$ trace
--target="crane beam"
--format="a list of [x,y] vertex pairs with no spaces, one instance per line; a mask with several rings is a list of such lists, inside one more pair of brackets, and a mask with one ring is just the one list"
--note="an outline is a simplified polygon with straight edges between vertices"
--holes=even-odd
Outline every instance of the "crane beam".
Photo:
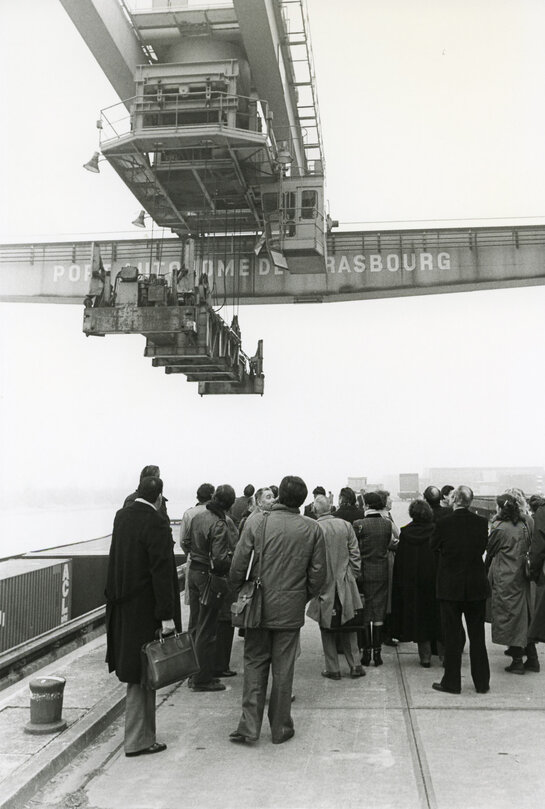
[[[545,284],[545,226],[461,228],[425,230],[342,232],[329,234],[327,268],[325,274],[315,267],[316,257],[297,257],[297,272],[289,272],[273,265],[268,257],[254,252],[255,236],[210,237],[196,244],[193,270],[198,274],[206,273],[213,293],[247,304],[329,302],[405,296]],[[0,302],[81,303],[87,294],[91,272],[92,242],[53,243],[0,245]],[[136,266],[142,274],[165,275],[180,267],[183,242],[174,238],[163,240],[134,240],[99,242],[104,268],[112,270],[112,279],[123,265]],[[300,262],[307,263],[301,273]]]
[[59,0],[66,11],[116,92],[122,100],[131,98],[135,92],[135,75],[137,65],[150,62],[135,31],[131,25],[120,4],[111,0]]

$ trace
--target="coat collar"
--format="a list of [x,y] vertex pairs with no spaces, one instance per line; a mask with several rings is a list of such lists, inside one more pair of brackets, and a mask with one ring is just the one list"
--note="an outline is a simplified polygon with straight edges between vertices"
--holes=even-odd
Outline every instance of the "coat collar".
[[291,513],[299,514],[300,512],[299,508],[294,508],[286,506],[283,504],[277,503],[272,506],[272,511],[283,511]]

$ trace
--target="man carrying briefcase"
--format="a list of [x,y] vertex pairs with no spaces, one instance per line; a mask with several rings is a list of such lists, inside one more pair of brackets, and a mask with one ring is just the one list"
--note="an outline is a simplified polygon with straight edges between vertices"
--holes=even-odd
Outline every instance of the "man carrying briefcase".
[[155,692],[141,685],[141,645],[153,640],[158,630],[164,633],[181,629],[181,618],[179,588],[173,549],[173,542],[169,524],[159,511],[162,500],[163,481],[156,477],[146,477],[140,482],[136,499],[118,512],[115,517],[109,559],[106,590],[107,663],[110,671],[115,671],[120,681],[127,684],[124,749],[126,757],[157,753],[166,749],[166,744],[156,742],[155,709]]

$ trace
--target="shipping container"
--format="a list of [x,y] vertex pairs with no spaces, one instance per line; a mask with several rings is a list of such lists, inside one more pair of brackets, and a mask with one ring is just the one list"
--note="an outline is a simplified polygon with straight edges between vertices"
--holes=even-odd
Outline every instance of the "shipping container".
[[419,493],[419,473],[401,473],[399,476],[399,497],[402,499],[413,499],[417,497]]
[[[33,559],[53,559],[63,557],[72,558],[73,586],[72,609],[72,617],[78,617],[105,604],[105,598],[104,593],[106,582],[109,552],[111,543],[111,534],[97,539],[35,551],[25,554],[24,558]],[[185,555],[181,553],[175,555],[177,566],[185,560]],[[178,545],[174,545],[174,550],[180,550]]]
[[6,651],[15,646],[69,621],[72,616],[72,563],[70,559],[62,558],[48,560],[20,557],[0,562],[0,652]]

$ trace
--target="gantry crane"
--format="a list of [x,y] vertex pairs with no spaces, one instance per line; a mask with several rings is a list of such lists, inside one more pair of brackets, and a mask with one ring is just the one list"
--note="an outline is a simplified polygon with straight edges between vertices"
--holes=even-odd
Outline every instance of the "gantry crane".
[[[255,254],[266,255],[274,267],[291,273],[304,272],[322,273],[326,270],[328,221],[324,208],[324,161],[306,9],[302,0],[234,0],[232,5],[189,7],[187,0],[155,4],[147,11],[134,10],[123,0],[110,0],[110,15],[94,0],[61,0],[123,100],[102,112],[99,122],[100,148],[84,167],[98,174],[100,158],[106,159],[143,206],[138,225],[149,215],[159,227],[170,229],[181,241],[181,265],[169,274],[141,273],[132,264],[107,273],[99,254],[93,254],[91,287],[85,302],[84,329],[86,335],[137,332],[146,335],[146,355],[169,373],[183,372],[199,383],[199,393],[263,392],[262,344],[250,360],[241,350],[238,320],[228,326],[213,309],[207,274],[195,263],[196,243],[209,263],[219,261],[222,240],[252,236]],[[235,289],[231,300],[237,304]]]
[[243,352],[237,315],[228,325],[214,306],[219,296],[234,305],[281,302],[321,302],[545,283],[545,230],[543,226],[339,232],[326,212],[324,183],[325,167],[307,11],[305,0],[232,0],[231,4],[190,6],[187,0],[150,0],[152,7],[142,12],[125,0],[60,0],[122,100],[101,112],[98,122],[99,147],[84,168],[100,174],[99,161],[107,160],[143,207],[134,224],[144,226],[146,217],[175,235],[167,239],[0,246],[0,300],[85,301],[84,330],[85,334],[140,333],[146,337],[145,356],[168,373],[182,373],[199,384],[199,393],[264,393],[262,341],[251,358]]

